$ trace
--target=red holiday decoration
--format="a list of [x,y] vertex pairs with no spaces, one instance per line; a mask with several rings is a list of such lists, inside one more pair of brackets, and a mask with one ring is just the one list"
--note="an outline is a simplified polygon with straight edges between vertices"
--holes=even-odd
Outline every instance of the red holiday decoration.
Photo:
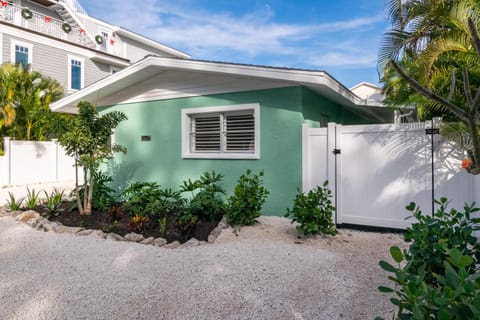
[[82,28],[81,27],[79,33],[80,31],[80,35],[85,35],[86,31],[85,33],[85,30]]
[[471,159],[467,158],[465,158],[464,160],[463,158],[462,164],[462,168],[467,170],[468,169],[473,165],[473,163]]
[[48,16],[45,16],[44,19],[45,23],[50,23],[52,18]]
[[110,39],[110,44],[113,46],[115,42],[115,40],[114,39]]
[[0,1],[0,5],[3,9],[4,8],[8,6],[8,2],[6,1]]

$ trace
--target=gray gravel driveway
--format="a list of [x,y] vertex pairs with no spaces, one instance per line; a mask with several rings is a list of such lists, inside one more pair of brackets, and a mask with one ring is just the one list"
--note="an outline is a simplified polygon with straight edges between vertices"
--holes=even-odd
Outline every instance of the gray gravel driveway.
[[230,228],[225,230],[214,244],[175,250],[124,242],[116,242],[87,236],[81,237],[68,234],[46,233],[35,230],[9,217],[1,217],[0,222],[0,319],[242,319],[372,319],[376,316],[391,317],[393,310],[386,296],[377,291],[377,285],[388,284],[387,276],[378,266],[379,259],[387,259],[390,244],[403,244],[399,234],[364,232],[344,229],[337,237],[318,237],[314,239],[297,239],[294,226],[286,219],[275,217],[262,217],[256,226],[242,228],[236,236]]

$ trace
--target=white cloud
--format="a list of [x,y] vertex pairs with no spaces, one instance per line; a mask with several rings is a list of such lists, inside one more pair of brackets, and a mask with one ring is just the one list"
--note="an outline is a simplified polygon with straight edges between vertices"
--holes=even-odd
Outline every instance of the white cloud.
[[203,2],[188,0],[165,1],[161,0],[145,0],[134,2],[119,2],[112,0],[80,0],[89,13],[113,24],[119,25],[189,54],[195,59],[217,60],[234,62],[323,69],[356,67],[361,68],[376,66],[377,47],[386,22],[383,13],[368,17],[357,17],[342,20],[316,23],[278,22],[271,6],[258,6],[240,14],[231,12],[208,9]]

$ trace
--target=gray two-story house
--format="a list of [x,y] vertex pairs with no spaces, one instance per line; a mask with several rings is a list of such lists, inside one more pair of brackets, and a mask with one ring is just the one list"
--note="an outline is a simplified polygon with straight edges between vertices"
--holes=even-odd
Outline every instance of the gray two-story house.
[[21,63],[25,65],[29,64],[32,70],[39,71],[42,75],[56,79],[63,87],[67,95],[122,69],[150,54],[170,58],[189,59],[188,55],[135,33],[92,17],[88,15],[77,0],[0,0],[0,63]]

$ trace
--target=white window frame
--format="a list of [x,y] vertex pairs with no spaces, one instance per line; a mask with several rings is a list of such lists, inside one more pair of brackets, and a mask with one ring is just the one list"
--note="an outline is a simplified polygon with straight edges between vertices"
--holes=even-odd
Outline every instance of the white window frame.
[[[190,159],[260,159],[260,106],[257,102],[251,104],[233,105],[225,106],[182,109],[182,158]],[[219,113],[239,112],[240,111],[253,111],[255,132],[254,136],[255,142],[255,147],[253,153],[245,153],[225,152],[221,151],[217,152],[196,152],[191,150],[191,137],[192,117],[198,115],[204,115],[210,113],[214,114]]]
[[76,60],[81,62],[81,74],[80,89],[84,89],[85,73],[85,59],[80,57],[71,55],[67,55],[67,70],[68,68],[67,77],[68,75],[67,82],[67,87],[69,92],[75,92],[79,90],[77,89],[72,89],[72,82],[71,75],[72,77],[71,70],[71,64],[72,60]]
[[15,48],[17,45],[28,49],[28,63],[31,67],[30,71],[31,70],[33,69],[33,44],[15,40],[11,40],[11,55],[10,60],[12,64],[15,64],[16,48]]

